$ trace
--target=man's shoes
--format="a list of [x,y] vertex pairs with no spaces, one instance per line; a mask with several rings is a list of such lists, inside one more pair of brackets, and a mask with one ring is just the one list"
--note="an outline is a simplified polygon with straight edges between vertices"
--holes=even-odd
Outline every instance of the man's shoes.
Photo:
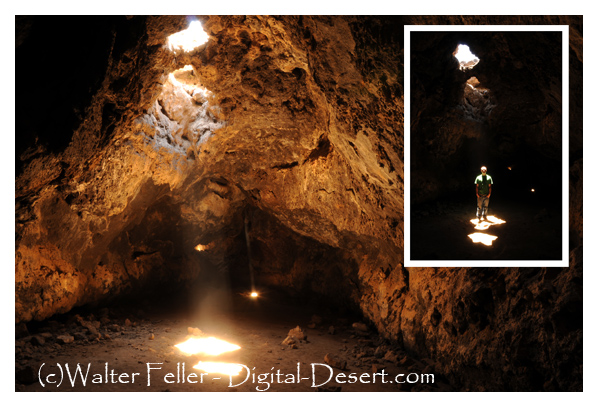
[[488,222],[488,220],[486,216],[482,218],[484,219],[483,220]]

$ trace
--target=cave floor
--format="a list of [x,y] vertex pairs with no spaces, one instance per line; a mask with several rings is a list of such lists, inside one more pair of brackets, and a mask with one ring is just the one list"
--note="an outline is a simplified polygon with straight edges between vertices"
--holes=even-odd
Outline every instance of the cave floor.
[[[207,312],[191,313],[187,310],[167,311],[145,306],[137,310],[115,310],[104,308],[95,312],[99,319],[92,314],[75,314],[41,323],[16,341],[16,390],[28,392],[43,391],[90,391],[94,392],[165,391],[253,391],[262,390],[287,392],[342,391],[390,392],[401,391],[452,391],[446,379],[435,372],[434,361],[413,359],[397,345],[391,344],[369,329],[365,332],[354,328],[355,318],[320,313],[305,306],[264,299],[252,300],[235,294],[224,312],[216,312],[211,307]],[[173,346],[187,339],[190,328],[198,328],[207,336],[213,336],[240,345],[241,349],[214,357],[203,355],[187,356]],[[247,366],[239,376],[231,377],[220,374],[205,374],[192,367],[200,361],[236,362]],[[308,338],[292,346],[282,344],[289,332],[299,325]],[[410,373],[415,373],[411,378],[424,373],[435,374],[435,384],[407,383],[404,379]],[[73,375],[78,363],[89,376],[84,386],[79,375],[74,386],[66,372],[62,378],[58,365],[65,371]],[[65,334],[75,336],[74,342],[61,344],[57,337]],[[99,326],[95,336],[86,328],[91,325]],[[392,380],[403,373],[403,384],[397,384]],[[333,376],[329,381],[330,371],[327,366],[332,366]],[[345,370],[334,367],[346,363]],[[373,372],[383,373],[387,376],[374,376]],[[324,361],[327,354],[334,359]]]
[[[467,201],[454,199],[441,200],[432,204],[421,205],[411,211],[411,260],[453,261],[472,260],[516,261],[522,260],[539,261],[560,260],[562,239],[561,222],[561,210],[532,201],[498,200],[492,198],[488,213],[489,217],[494,216],[506,222],[502,224],[492,225],[486,230],[476,230],[472,220],[476,220],[476,204],[474,200]],[[497,237],[489,247],[480,242],[474,243],[468,235],[479,232]]]

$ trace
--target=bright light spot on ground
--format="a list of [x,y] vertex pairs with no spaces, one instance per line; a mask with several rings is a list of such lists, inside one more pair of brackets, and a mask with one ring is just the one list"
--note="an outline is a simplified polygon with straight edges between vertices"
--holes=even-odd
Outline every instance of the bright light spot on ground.
[[473,68],[479,62],[479,58],[473,54],[471,52],[468,46],[463,44],[457,46],[457,50],[454,54],[455,58],[460,62],[460,70],[464,70]]
[[209,249],[209,245],[205,245],[199,244],[195,247],[196,250],[202,252],[200,251],[204,251],[208,249]]
[[212,337],[207,338],[190,338],[184,342],[176,345],[175,346],[184,353],[192,355],[201,353],[215,356],[223,353],[237,350],[241,348],[240,346]]
[[531,192],[535,192],[535,189],[531,189]]
[[169,50],[173,51],[177,50],[181,50],[185,52],[189,52],[206,43],[209,38],[207,34],[204,30],[200,22],[196,20],[191,22],[188,29],[172,35],[167,38],[167,43]]
[[490,226],[495,225],[506,223],[506,221],[498,218],[494,216],[488,216],[486,221],[484,220],[483,220],[479,222],[477,218],[471,219],[470,222],[475,225],[475,229],[480,230],[485,230],[489,228]]
[[253,298],[257,298],[258,297],[258,293],[254,291],[255,292],[251,292],[250,296]]
[[482,233],[474,233],[469,235],[468,235],[472,240],[475,243],[481,243],[487,246],[491,246],[494,240],[497,239],[497,236],[493,236],[488,234]]
[[507,166],[508,170],[512,170],[512,167],[508,167]]
[[200,362],[192,368],[196,369],[201,370],[207,373],[217,373],[227,375],[234,376],[239,374],[243,368],[243,366],[239,364],[232,363],[204,362],[200,361]]

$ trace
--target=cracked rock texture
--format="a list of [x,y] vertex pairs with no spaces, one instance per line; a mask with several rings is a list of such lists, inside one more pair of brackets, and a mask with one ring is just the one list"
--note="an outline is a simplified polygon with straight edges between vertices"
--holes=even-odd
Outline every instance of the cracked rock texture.
[[[302,296],[323,298],[341,307],[360,311],[380,333],[404,346],[411,353],[438,361],[437,371],[465,390],[582,390],[582,18],[535,17],[499,18],[484,17],[220,16],[200,17],[210,41],[191,53],[171,52],[165,46],[167,37],[187,27],[182,17],[21,17],[17,18],[17,145],[15,283],[15,322],[44,319],[82,304],[93,304],[136,293],[179,292],[190,284],[202,286],[224,277],[243,283],[250,261],[258,283]],[[571,255],[569,268],[404,268],[403,263],[403,57],[403,24],[570,24],[570,223]],[[413,131],[429,135],[444,127],[432,145],[415,146],[433,153],[439,169],[449,169],[459,158],[461,143],[485,130],[480,118],[488,119],[497,136],[509,129],[511,138],[498,148],[507,154],[523,145],[546,157],[561,143],[559,128],[561,96],[545,72],[530,71],[539,57],[551,65],[556,51],[537,45],[543,52],[515,61],[529,43],[502,33],[471,44],[481,63],[472,70],[490,97],[463,91],[468,75],[442,73],[440,67],[455,62],[444,54],[453,38],[441,36],[421,43],[423,49],[438,53],[437,66],[424,67],[412,92],[421,97],[413,107]],[[424,201],[451,187],[436,180],[414,193]],[[27,72],[40,61],[50,61],[44,84],[32,83]],[[74,36],[73,50],[53,50],[48,44],[66,34]],[[54,96],[57,102],[39,114],[38,93]],[[517,77],[518,93],[510,92],[508,77]]]

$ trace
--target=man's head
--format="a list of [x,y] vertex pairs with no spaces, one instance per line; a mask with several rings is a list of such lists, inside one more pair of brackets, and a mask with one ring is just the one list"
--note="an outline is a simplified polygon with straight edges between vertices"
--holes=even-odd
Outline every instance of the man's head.
[[481,167],[481,172],[482,174],[486,174],[487,170],[488,169],[484,166]]

